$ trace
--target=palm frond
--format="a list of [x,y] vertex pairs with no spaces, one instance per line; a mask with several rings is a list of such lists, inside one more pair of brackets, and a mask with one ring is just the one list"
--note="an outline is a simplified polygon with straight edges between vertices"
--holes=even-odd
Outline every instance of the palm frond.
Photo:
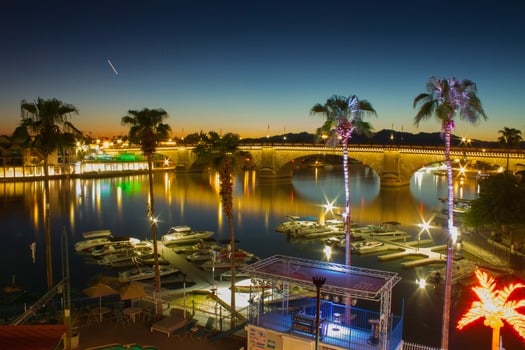
[[157,142],[169,138],[169,134],[171,127],[167,124],[161,122],[169,116],[166,111],[160,108],[154,109],[143,108],[142,110],[129,110],[127,115],[122,117],[121,120],[122,125],[129,125],[130,127],[128,136],[131,142],[141,145],[141,149],[145,155],[152,155],[156,150],[156,146]]
[[415,123],[417,127],[422,119],[427,119],[431,114],[435,114],[440,121],[451,120],[455,114],[459,114],[460,119],[466,120],[474,125],[479,123],[480,119],[488,119],[484,110],[483,110],[481,102],[477,95],[477,89],[476,84],[469,80],[459,80],[453,77],[446,79],[438,79],[432,76],[427,83],[426,87],[427,93],[421,93],[414,99],[413,108],[421,107],[415,117]]

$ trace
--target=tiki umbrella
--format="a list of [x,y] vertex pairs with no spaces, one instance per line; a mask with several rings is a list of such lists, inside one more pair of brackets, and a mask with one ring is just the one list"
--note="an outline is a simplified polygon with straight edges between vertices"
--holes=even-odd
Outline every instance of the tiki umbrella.
[[83,289],[83,293],[92,298],[99,298],[99,314],[100,320],[102,319],[101,306],[102,308],[101,302],[101,298],[105,296],[113,295],[119,293],[115,289],[108,285],[104,283],[98,283],[85,289]]
[[144,289],[143,285],[134,283],[125,286],[120,289],[120,296],[121,300],[132,300],[132,305],[134,299],[142,298],[147,296],[147,294],[145,290]]

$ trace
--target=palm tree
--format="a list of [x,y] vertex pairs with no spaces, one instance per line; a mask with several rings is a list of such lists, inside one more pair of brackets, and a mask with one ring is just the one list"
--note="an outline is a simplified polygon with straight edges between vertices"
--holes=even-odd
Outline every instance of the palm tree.
[[522,140],[521,130],[513,128],[504,127],[504,129],[497,132],[501,135],[498,137],[498,141],[505,147],[507,151],[506,170],[508,173],[509,169],[509,158],[510,148],[514,148],[518,149]]
[[453,223],[453,206],[454,202],[452,168],[450,158],[451,133],[454,128],[454,116],[458,113],[461,118],[475,125],[482,118],[487,118],[477,94],[476,84],[469,80],[457,80],[456,78],[440,79],[431,76],[426,86],[427,92],[419,94],[414,100],[413,104],[414,108],[420,107],[415,119],[416,127],[423,120],[435,115],[441,123],[445,144],[445,156],[448,190],[448,236],[444,306],[441,347],[448,350],[448,345],[450,318],[450,309],[452,285],[453,243],[456,238],[456,232]]
[[[326,120],[322,127],[318,130],[319,136],[329,135],[326,142],[335,146],[340,138],[343,149],[343,165],[345,197],[344,227],[345,237],[345,265],[351,266],[351,230],[350,228],[351,220],[350,188],[348,158],[348,143],[354,133],[370,135],[372,130],[371,125],[363,120],[363,117],[369,114],[376,115],[376,112],[370,103],[366,100],[360,100],[354,95],[347,98],[342,96],[333,95],[323,104],[317,104],[312,107],[310,113],[314,115],[321,114],[325,116]],[[350,324],[351,318],[351,313],[350,309],[352,302],[350,296],[345,296],[345,303],[347,307],[345,314],[346,323]]]
[[46,262],[47,284],[48,289],[53,288],[53,275],[51,247],[50,209],[49,204],[50,193],[49,186],[49,156],[54,152],[64,147],[71,147],[75,145],[75,134],[64,130],[76,130],[68,120],[72,113],[78,113],[77,107],[64,103],[56,99],[43,99],[39,97],[35,102],[21,101],[21,123],[12,136],[18,139],[26,139],[31,149],[43,159],[44,171],[44,218],[46,249]]
[[340,138],[343,149],[343,164],[345,191],[345,202],[344,225],[345,237],[346,241],[345,248],[345,264],[351,266],[351,234],[350,225],[351,221],[350,214],[350,189],[348,159],[348,143],[354,133],[369,135],[372,130],[371,125],[362,119],[368,114],[376,114],[371,104],[365,100],[359,100],[354,94],[348,98],[341,96],[333,95],[323,104],[317,104],[312,107],[310,113],[314,115],[321,114],[326,117],[326,121],[317,132],[322,135],[330,135],[327,140],[328,144],[336,145]]
[[158,260],[157,232],[157,225],[154,206],[153,173],[153,156],[156,151],[157,142],[169,138],[170,126],[162,121],[168,117],[167,112],[161,108],[155,109],[145,108],[139,111],[135,110],[129,110],[127,115],[121,118],[121,124],[130,126],[129,135],[130,142],[140,144],[142,152],[146,156],[148,165],[149,189],[149,200],[147,212],[151,223],[152,237],[154,252],[155,286],[156,291],[160,292],[160,274]]
[[233,183],[232,174],[235,166],[234,161],[234,155],[238,148],[240,138],[238,134],[228,133],[222,136],[214,132],[209,132],[207,136],[202,137],[202,142],[193,150],[197,155],[210,162],[214,169],[218,169],[220,184],[220,193],[223,211],[227,218],[230,238],[229,248],[231,252],[230,262],[231,278],[231,300],[230,304],[231,310],[231,328],[235,328],[236,322],[235,282],[235,236],[233,220]]
[[484,318],[484,325],[493,328],[492,341],[492,350],[496,350],[500,349],[500,328],[503,327],[503,320],[507,321],[518,333],[521,337],[525,339],[525,316],[518,312],[519,308],[525,307],[525,300],[515,300],[509,301],[508,298],[513,292],[519,288],[525,288],[525,285],[520,283],[516,284],[512,284],[500,290],[496,290],[494,278],[488,276],[487,272],[483,272],[478,269],[475,273],[480,285],[472,288],[472,289],[478,297],[480,301],[474,301],[469,309],[460,320],[457,325],[457,329],[461,329],[479,319]]

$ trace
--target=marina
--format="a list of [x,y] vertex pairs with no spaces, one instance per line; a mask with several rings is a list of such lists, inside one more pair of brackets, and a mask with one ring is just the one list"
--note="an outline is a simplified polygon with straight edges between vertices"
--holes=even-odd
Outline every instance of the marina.
[[[443,246],[442,228],[431,226],[428,240],[418,239],[420,214],[428,221],[437,205],[436,199],[439,195],[433,194],[427,199],[419,196],[417,190],[412,190],[415,195],[407,195],[408,189],[375,194],[373,187],[366,189],[366,181],[354,189],[355,193],[365,190],[366,212],[357,205],[353,208],[352,244],[362,241],[382,242],[384,244],[352,255],[352,264],[398,272],[404,279],[397,287],[396,295],[417,295],[416,275],[431,276],[445,268],[443,263],[433,262],[430,258],[403,256],[388,260],[380,261],[379,256],[404,252],[412,254],[423,248]],[[171,182],[185,191],[195,189],[183,204],[158,201],[156,205],[158,213],[170,213],[169,220],[159,221],[159,232],[168,232],[173,223],[187,223],[188,227],[214,231],[214,235],[203,240],[186,244],[167,244],[159,239],[159,260],[174,267],[180,272],[161,278],[162,292],[157,295],[177,307],[184,307],[181,295],[183,284],[187,293],[209,293],[216,288],[217,295],[221,300],[222,315],[228,315],[230,270],[204,270],[199,264],[188,261],[186,256],[199,251],[207,251],[215,245],[227,248],[224,242],[228,242],[229,234],[226,222],[217,217],[215,191],[202,191],[209,183],[201,183],[190,176],[178,176],[176,181]],[[273,231],[289,214],[297,212],[300,219],[316,212],[315,220],[323,219],[323,208],[316,204],[313,194],[322,190],[309,185],[303,185],[304,179],[298,174],[299,183],[292,185],[278,185],[275,194],[266,189],[254,194],[258,199],[247,201],[243,196],[239,196],[239,220],[235,221],[236,246],[263,259],[276,251],[286,255],[339,263],[344,260],[344,236],[338,230],[332,235],[316,238],[291,238],[287,234]],[[150,224],[139,215],[124,215],[130,209],[107,206],[110,201],[105,201],[98,213],[93,213],[90,206],[80,206],[75,213],[82,213],[75,221],[77,229],[71,233],[71,245],[85,239],[81,233],[102,228],[117,232],[128,232],[137,239],[144,241],[150,240]],[[136,266],[99,266],[91,253],[71,253],[72,267],[76,271],[72,281],[75,288],[81,289],[96,276],[118,284],[118,273]],[[422,324],[411,320],[426,320],[428,327],[439,328],[439,320],[419,311],[413,303],[408,305],[404,339],[432,345],[433,334],[420,329]],[[407,233],[408,237],[400,236],[372,236],[366,233],[371,231],[370,225],[379,226],[398,217],[403,219],[398,229]],[[253,204],[287,203],[288,197],[284,194],[293,192],[300,200],[281,208],[276,206],[265,220],[259,213],[261,209]],[[93,179],[93,192],[99,188],[112,189],[122,186],[121,179]],[[238,300],[237,309],[245,316],[248,310],[249,293],[237,293]],[[463,259],[456,262],[462,271],[457,282],[468,281],[469,273]],[[42,266],[43,242],[37,240],[36,267]],[[484,261],[493,255],[487,249],[487,255],[479,249],[472,251]],[[27,274],[17,274],[17,284],[28,286]],[[153,279],[141,281],[152,296]],[[340,227],[340,221],[325,217],[323,223]],[[242,269],[237,271],[236,280],[249,278]],[[400,303],[396,298],[392,303],[397,315],[400,311]],[[417,267],[404,267],[403,263],[418,260]],[[328,246],[333,250],[330,258],[322,251]],[[462,241],[463,251],[471,251],[466,243]],[[204,209],[202,200],[209,201],[209,209]],[[140,266],[152,265],[153,260],[150,255],[149,261]],[[331,191],[323,190],[328,197],[335,196]],[[133,203],[128,197],[124,197],[122,203]],[[408,208],[420,208],[409,215]],[[17,222],[20,231],[26,222]],[[167,186],[161,184],[157,186],[160,192]],[[75,295],[76,304],[84,296]],[[271,288],[275,298],[279,289]],[[137,178],[133,177],[129,183],[138,183]],[[61,251],[58,245],[53,252],[57,254]],[[396,207],[384,204],[397,202]],[[14,242],[5,242],[11,246],[17,246]],[[364,176],[356,171],[353,176]],[[477,267],[484,264],[476,260]],[[422,183],[423,188],[433,187]],[[227,326],[228,321],[223,319],[223,325]],[[19,255],[28,254],[24,249]],[[414,202],[402,202],[414,198]],[[142,213],[142,207],[138,205],[138,211]],[[157,177],[161,183],[165,178]],[[206,317],[199,322],[206,323]],[[93,222],[101,223],[93,227]],[[323,184],[322,176],[318,181]],[[419,335],[425,338],[418,340]]]

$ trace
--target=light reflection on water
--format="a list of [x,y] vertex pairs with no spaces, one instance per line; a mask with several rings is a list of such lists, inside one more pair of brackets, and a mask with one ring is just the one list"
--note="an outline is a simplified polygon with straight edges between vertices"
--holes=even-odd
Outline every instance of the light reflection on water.
[[[337,166],[332,170],[310,168],[296,171],[292,182],[259,181],[252,171],[236,177],[234,204],[235,233],[240,247],[263,257],[279,254],[319,260],[325,259],[321,241],[293,241],[273,229],[290,215],[324,215],[327,220],[333,213],[326,213],[324,205],[329,201],[334,201],[334,213],[341,212],[345,201],[341,169]],[[148,192],[147,175],[103,179],[59,180],[51,182],[51,209],[55,282],[61,279],[59,236],[65,228],[71,244],[81,239],[81,232],[100,229],[110,229],[115,235],[128,235],[143,239],[149,238],[149,225],[146,219],[147,198]],[[44,239],[41,208],[43,187],[41,182],[31,183],[1,183],[0,188],[3,192],[1,218],[3,243],[0,247],[0,253],[5,260],[14,263],[0,266],[3,285],[10,283],[12,276],[16,274],[16,283],[27,288],[42,289],[46,286]],[[353,166],[351,170],[351,221],[361,224],[379,224],[386,221],[399,221],[402,229],[415,237],[419,231],[417,224],[429,219],[435,210],[441,209],[438,197],[446,197],[446,178],[422,172],[413,177],[409,188],[381,188],[377,175],[367,166]],[[217,178],[212,174],[155,173],[155,212],[159,220],[159,236],[171,226],[185,224],[195,229],[213,230],[217,240],[227,240],[229,236],[227,222],[222,212]],[[404,278],[394,290],[393,312],[401,313],[402,298],[408,311],[406,321],[407,327],[422,327],[439,332],[441,314],[438,291],[432,291],[427,295],[421,295],[414,282],[420,270],[401,270],[398,261],[379,263],[376,256],[352,256],[352,263],[357,266],[399,272]],[[82,259],[71,250],[70,258],[73,290],[85,288],[93,275],[100,273],[110,274],[115,272],[84,264]],[[457,196],[473,199],[477,184],[472,180],[454,189]],[[436,244],[444,241],[443,229],[434,227],[429,231]],[[32,263],[29,247],[32,241],[37,241],[37,262]],[[333,262],[344,263],[343,251],[335,250],[331,258]],[[435,310],[435,315],[428,312],[429,302]]]

